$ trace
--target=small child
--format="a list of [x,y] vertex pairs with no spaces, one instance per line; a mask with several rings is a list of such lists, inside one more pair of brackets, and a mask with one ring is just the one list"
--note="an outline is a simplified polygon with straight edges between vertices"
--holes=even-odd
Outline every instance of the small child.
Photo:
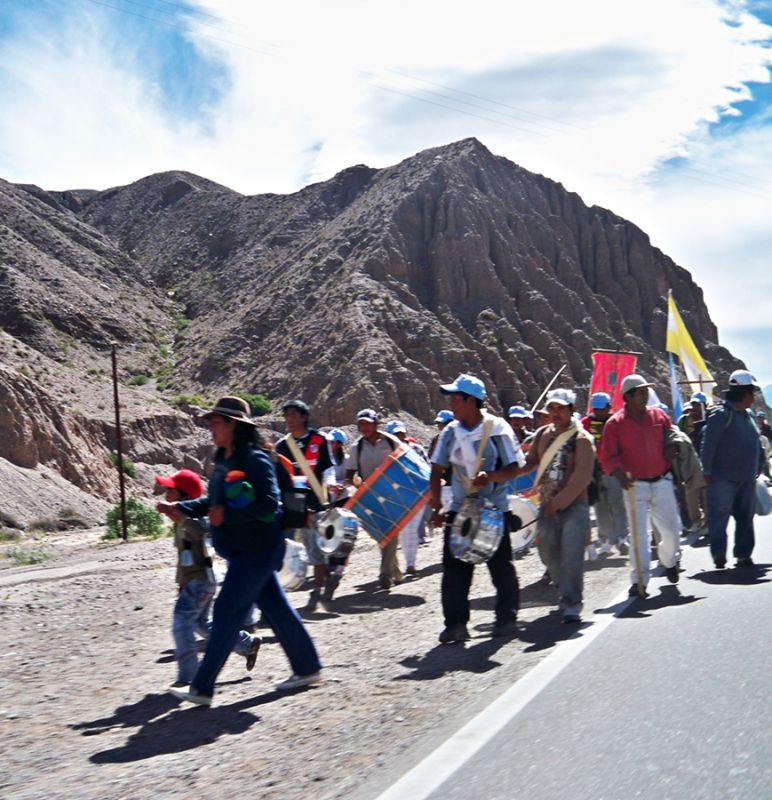
[[[175,521],[174,528],[175,545],[178,553],[176,577],[179,593],[174,609],[172,630],[175,643],[175,656],[177,663],[177,679],[172,686],[181,687],[190,685],[198,666],[198,645],[195,635],[196,631],[206,639],[211,628],[209,612],[216,587],[211,558],[205,542],[206,528],[197,520],[180,515],[180,519]],[[204,488],[202,478],[192,470],[183,469],[168,477],[160,476],[155,477],[156,483],[166,489],[165,498],[167,503],[196,499],[202,495]],[[251,670],[254,666],[261,643],[260,637],[241,631],[234,650],[245,657],[247,670]]]

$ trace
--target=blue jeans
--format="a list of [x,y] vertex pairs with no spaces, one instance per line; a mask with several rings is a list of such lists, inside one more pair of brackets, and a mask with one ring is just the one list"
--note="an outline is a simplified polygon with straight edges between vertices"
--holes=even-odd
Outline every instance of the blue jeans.
[[208,632],[208,615],[210,602],[215,592],[215,584],[203,579],[195,579],[190,581],[180,589],[173,613],[172,631],[175,644],[175,657],[177,661],[177,681],[191,683],[198,666],[198,645],[195,635],[196,631],[205,636]]
[[735,558],[745,558],[751,556],[755,544],[754,521],[756,498],[755,481],[736,482],[724,479],[712,478],[707,487],[707,513],[711,553],[712,557],[726,557],[727,545],[727,527],[730,516],[734,517],[735,525],[734,547],[733,552]]
[[583,588],[584,554],[590,523],[588,503],[576,502],[567,508],[558,512],[552,517],[541,517],[537,523],[540,556],[547,567],[553,581],[558,585],[560,596],[560,607],[564,614],[580,615],[583,604]]
[[212,697],[216,679],[239,636],[239,630],[251,605],[255,603],[274,632],[286,655],[295,674],[306,675],[319,671],[321,665],[313,643],[296,611],[290,604],[277,578],[276,571],[281,568],[285,547],[283,539],[280,543],[266,550],[221,552],[228,562],[228,568],[219,594],[214,603],[212,627],[203,660],[192,682],[193,688],[203,695]]

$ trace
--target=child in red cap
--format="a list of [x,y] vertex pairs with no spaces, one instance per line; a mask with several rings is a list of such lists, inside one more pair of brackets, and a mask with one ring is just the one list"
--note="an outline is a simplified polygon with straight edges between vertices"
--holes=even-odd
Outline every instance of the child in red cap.
[[[176,579],[179,589],[178,597],[174,607],[172,631],[175,643],[175,656],[177,663],[177,679],[173,686],[180,687],[189,685],[198,667],[198,645],[195,632],[208,639],[210,627],[209,612],[216,587],[211,558],[205,540],[207,529],[197,520],[183,516],[181,521],[174,523],[174,538],[178,554]],[[196,499],[203,494],[204,486],[201,477],[192,470],[183,469],[169,476],[156,476],[155,482],[166,489],[165,500],[171,502]],[[260,637],[241,631],[235,650],[246,658],[248,671],[253,668],[261,642]]]

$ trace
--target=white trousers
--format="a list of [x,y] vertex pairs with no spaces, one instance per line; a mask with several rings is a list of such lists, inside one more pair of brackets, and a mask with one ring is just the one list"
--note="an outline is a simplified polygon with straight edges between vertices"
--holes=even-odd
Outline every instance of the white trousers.
[[419,543],[419,529],[423,522],[424,515],[423,508],[418,511],[399,533],[399,541],[407,567],[415,567],[417,554]]
[[[649,519],[654,523],[661,537],[658,547],[658,557],[661,564],[667,568],[677,565],[680,554],[680,535],[681,523],[675,496],[672,479],[669,475],[653,483],[635,481],[630,489],[625,490],[625,507],[627,512],[630,534],[631,583],[639,583],[637,564],[640,565],[641,579],[645,587],[649,583],[650,576],[651,550],[649,528]],[[630,503],[634,495],[634,509]]]

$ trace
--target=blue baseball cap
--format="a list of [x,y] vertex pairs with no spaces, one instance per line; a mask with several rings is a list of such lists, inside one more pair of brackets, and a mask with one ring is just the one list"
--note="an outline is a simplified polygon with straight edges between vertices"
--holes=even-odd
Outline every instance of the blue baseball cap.
[[507,416],[510,418],[527,418],[531,416],[529,412],[522,406],[518,405],[514,405],[509,408]]
[[596,410],[605,408],[611,405],[611,400],[610,395],[604,392],[597,392],[592,395],[590,404],[592,409]]
[[455,379],[454,383],[440,386],[440,390],[442,394],[462,393],[480,400],[485,400],[487,393],[484,385],[481,380],[471,375],[465,374],[461,374]]
[[450,410],[444,409],[438,412],[434,420],[434,424],[441,423],[448,423],[454,420],[454,415]]
[[338,442],[342,444],[346,443],[348,438],[344,431],[338,429],[334,429],[328,433],[327,436],[330,441]]
[[399,420],[393,420],[388,423],[386,427],[386,431],[391,434],[401,433],[406,433],[407,431],[405,424]]
[[702,392],[696,392],[690,397],[690,402],[698,402],[706,406],[708,401],[706,394]]

